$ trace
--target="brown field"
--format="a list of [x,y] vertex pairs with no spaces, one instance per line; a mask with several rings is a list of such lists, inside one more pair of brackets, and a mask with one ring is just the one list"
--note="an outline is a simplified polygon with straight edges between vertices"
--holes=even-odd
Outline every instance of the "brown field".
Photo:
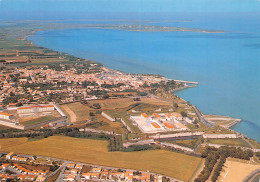
[[234,182],[243,181],[244,178],[248,175],[255,170],[260,168],[260,165],[252,164],[251,165],[248,161],[235,159],[228,158],[222,170],[219,178],[218,181],[230,182]]
[[46,156],[70,160],[83,162],[100,165],[117,167],[120,168],[129,168],[133,169],[146,171],[147,170],[157,173],[162,174],[176,178],[187,181],[191,178],[196,170],[202,159],[200,158],[178,153],[162,150],[143,151],[137,152],[107,152],[107,141],[94,140],[88,139],[82,139],[60,136],[54,136],[45,139],[26,143],[19,145],[14,146],[1,149],[3,151],[9,152],[13,151],[17,153]]
[[6,139],[0,139],[0,150],[3,150],[7,148],[12,146],[16,146],[27,142],[29,140],[26,138],[10,138]]

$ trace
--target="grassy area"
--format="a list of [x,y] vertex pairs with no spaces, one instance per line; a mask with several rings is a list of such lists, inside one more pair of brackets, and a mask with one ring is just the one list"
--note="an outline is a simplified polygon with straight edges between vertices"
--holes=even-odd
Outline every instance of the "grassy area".
[[[90,107],[84,104],[79,103],[81,102],[76,102],[74,103],[67,104],[65,105],[61,105],[62,110],[66,112],[66,113],[70,118],[70,121],[75,120],[76,122],[74,123],[81,123],[87,120],[90,120],[94,122],[86,126],[89,128],[90,128],[107,131],[114,131],[121,134],[126,132],[126,131],[121,122],[112,122],[102,116],[101,115],[101,110],[97,110]],[[91,112],[95,113],[95,116],[90,116],[89,113]],[[72,113],[70,113],[67,111],[66,111],[66,107],[68,107]]]
[[130,107],[129,106],[134,104],[139,103],[149,104],[157,106],[156,109],[157,109],[161,106],[172,106],[172,103],[167,101],[160,100],[155,98],[142,98],[141,101],[135,101],[131,98],[122,98],[118,99],[114,99],[98,100],[89,101],[90,104],[98,103],[101,105],[102,109],[107,109],[111,110],[115,109],[124,108]]
[[260,143],[259,143],[256,141],[252,139],[248,139],[248,140],[255,148],[260,149]]
[[89,163],[100,165],[108,166],[112,166],[122,168],[129,168],[139,170],[149,171],[174,177],[185,181],[189,180],[197,168],[200,163],[202,159],[200,158],[178,153],[162,150],[145,151],[135,152],[107,152],[107,141],[94,140],[88,139],[83,139],[73,138],[61,136],[54,136],[45,139],[32,142],[28,142],[23,144],[2,149],[0,150],[9,152],[13,151],[17,153],[21,153],[35,155],[47,156],[64,159]]
[[26,138],[8,138],[6,139],[0,139],[0,149],[4,149],[10,147],[19,145],[27,142],[29,140]]
[[[84,105],[79,102],[75,102],[75,103],[66,104],[66,106],[68,106],[72,112],[74,112],[76,116],[76,122],[81,122],[87,120],[89,117],[90,108],[88,106]],[[61,108],[65,107],[63,106],[65,105],[61,105]]]
[[4,130],[11,129],[10,127],[2,125],[0,125],[0,130]]
[[190,148],[195,149],[202,139],[202,137],[197,138],[199,139],[185,140],[171,141],[167,141],[170,143],[176,144],[182,146]]
[[20,123],[23,124],[21,125],[28,126],[40,123],[46,121],[51,120],[57,118],[53,116],[45,116],[35,119]]
[[237,139],[207,139],[207,142],[210,143],[215,144],[226,145],[237,146],[246,147],[250,147],[243,139],[239,139],[239,138]]

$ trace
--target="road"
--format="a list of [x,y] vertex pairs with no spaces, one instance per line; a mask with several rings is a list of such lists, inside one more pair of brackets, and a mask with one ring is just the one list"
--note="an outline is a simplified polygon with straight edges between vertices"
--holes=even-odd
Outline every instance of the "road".
[[196,113],[199,118],[200,122],[201,122],[208,127],[212,127],[215,125],[211,123],[206,120],[203,116],[199,110],[196,106],[192,106]]
[[66,168],[67,162],[66,161],[60,166],[59,170],[60,168],[61,171],[56,181],[57,182],[61,182],[63,180],[64,176],[64,172]]

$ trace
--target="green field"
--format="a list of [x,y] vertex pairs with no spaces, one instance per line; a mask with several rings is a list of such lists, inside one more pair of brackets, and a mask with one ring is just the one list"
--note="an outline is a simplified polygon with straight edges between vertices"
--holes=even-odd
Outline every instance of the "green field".
[[197,138],[199,139],[184,140],[170,141],[167,142],[170,143],[171,143],[186,147],[190,148],[195,149],[201,141],[202,139],[202,137]]
[[149,171],[177,178],[186,181],[190,179],[200,163],[202,159],[200,158],[174,152],[167,151],[163,150],[157,150],[134,152],[108,152],[107,149],[108,142],[104,141],[87,139],[82,139],[60,136],[54,136],[45,139],[26,143],[14,146],[4,147],[0,150],[8,152],[13,151],[17,153],[46,156],[70,160],[83,162],[100,165],[117,167],[122,168],[129,168],[138,170]]
[[28,126],[40,123],[46,121],[51,120],[57,118],[53,116],[45,116],[35,119],[23,122],[22,121],[22,125],[27,126]]
[[[89,113],[91,112],[96,113],[96,110],[86,105],[80,103],[80,102],[77,102],[73,103],[62,105],[59,107],[69,116],[71,123],[73,119],[74,120],[76,121],[75,124],[81,124],[85,122],[86,120],[90,120],[94,122],[86,126],[89,128],[90,128],[107,131],[113,131],[121,134],[126,132],[126,131],[122,123],[120,122],[114,122],[110,121],[102,116],[101,117],[101,112],[100,110],[99,114],[95,114],[95,116],[90,116]],[[71,110],[69,113],[66,107],[67,107]]]
[[251,148],[250,147],[243,139],[239,139],[240,138],[236,139],[207,139],[207,142],[209,143],[216,144],[225,145],[236,146],[247,147]]

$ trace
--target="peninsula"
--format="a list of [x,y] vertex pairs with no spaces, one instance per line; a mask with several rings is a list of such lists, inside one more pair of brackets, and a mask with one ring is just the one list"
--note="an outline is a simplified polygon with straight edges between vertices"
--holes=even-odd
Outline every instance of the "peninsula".
[[205,181],[209,180],[214,181],[224,179],[227,172],[225,166],[230,170],[230,176],[234,173],[232,161],[236,161],[242,169],[251,169],[236,176],[237,181],[243,180],[252,172],[260,167],[260,144],[244,135],[229,128],[242,120],[226,116],[205,115],[193,104],[175,95],[174,92],[189,88],[198,86],[198,82],[169,79],[161,75],[125,73],[107,68],[100,63],[35,45],[26,38],[36,31],[49,29],[66,28],[96,28],[117,29],[127,31],[190,31],[208,33],[222,33],[218,31],[141,25],[82,25],[36,21],[30,22],[4,22],[5,25],[0,27],[0,110],[0,151],[1,163],[0,180],[13,179],[35,181],[75,180],[82,181],[117,180],[132,181]]

